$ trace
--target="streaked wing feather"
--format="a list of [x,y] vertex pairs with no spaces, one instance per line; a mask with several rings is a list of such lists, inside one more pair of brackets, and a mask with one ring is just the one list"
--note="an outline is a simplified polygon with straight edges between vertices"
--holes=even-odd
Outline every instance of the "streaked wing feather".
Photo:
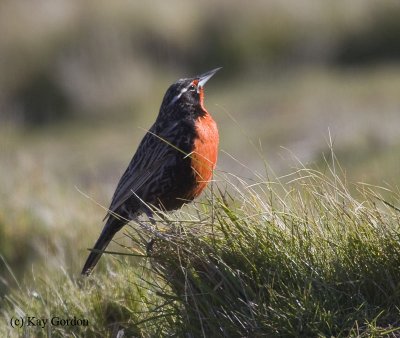
[[146,149],[138,149],[138,153],[140,151],[140,156],[135,155],[124,174],[121,178],[113,197],[109,210],[110,212],[114,212],[135,193],[137,193],[144,185],[155,177],[160,174],[161,167],[170,158],[177,155],[173,148],[165,142],[150,134],[146,134],[146,138],[154,137],[151,143],[144,139],[139,148],[144,146]]

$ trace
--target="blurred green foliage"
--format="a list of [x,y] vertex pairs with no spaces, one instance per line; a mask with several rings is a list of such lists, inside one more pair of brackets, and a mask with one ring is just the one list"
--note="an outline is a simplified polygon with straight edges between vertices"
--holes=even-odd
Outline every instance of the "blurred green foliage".
[[62,0],[55,2],[24,3],[9,1],[0,3],[0,28],[2,32],[0,39],[0,94],[1,118],[28,125],[39,125],[88,114],[97,116],[126,110],[133,105],[145,105],[159,90],[157,83],[167,84],[166,76],[172,74],[191,75],[216,66],[223,66],[225,84],[245,73],[289,73],[300,67],[322,65],[329,67],[348,65],[374,64],[385,61],[398,61],[400,57],[400,8],[394,1],[377,2],[371,0],[351,3],[341,1],[317,3],[305,0],[294,3],[277,1],[255,1],[246,6],[240,1],[207,1],[191,4],[176,1],[145,4],[139,2],[73,1]]

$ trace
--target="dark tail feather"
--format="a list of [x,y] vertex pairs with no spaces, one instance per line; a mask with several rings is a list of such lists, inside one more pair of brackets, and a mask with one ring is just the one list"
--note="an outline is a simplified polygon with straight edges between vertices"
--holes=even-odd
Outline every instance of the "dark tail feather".
[[107,222],[100,236],[94,246],[93,251],[89,255],[83,268],[81,274],[88,276],[92,271],[98,262],[101,256],[108,245],[117,231],[120,230],[123,224],[115,224],[115,220],[119,223],[122,222],[116,219],[111,216]]

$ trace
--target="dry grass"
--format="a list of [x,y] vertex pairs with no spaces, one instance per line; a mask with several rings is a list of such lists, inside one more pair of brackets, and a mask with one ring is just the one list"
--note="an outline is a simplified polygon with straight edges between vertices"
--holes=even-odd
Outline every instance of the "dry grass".
[[[87,327],[63,327],[51,328],[54,336],[77,335],[102,336],[124,330],[125,333],[145,337],[173,334],[197,337],[222,336],[228,337],[273,335],[278,336],[394,336],[400,332],[399,313],[399,297],[400,227],[398,209],[390,203],[382,203],[378,189],[359,184],[357,198],[350,193],[340,174],[340,167],[329,166],[326,174],[314,169],[300,167],[292,174],[280,179],[261,176],[255,176],[252,182],[227,174],[217,174],[218,183],[203,201],[173,214],[164,215],[157,223],[157,228],[134,223],[127,231],[128,244],[119,249],[124,256],[114,254],[115,260],[105,258],[102,265],[89,280],[83,280],[57,268],[34,270],[30,279],[6,296],[2,312],[5,320],[18,313],[24,315],[73,315],[86,317],[91,324]],[[157,239],[148,258],[145,249],[146,240],[156,235]],[[6,325],[2,330],[9,335],[17,332]],[[398,195],[390,191],[394,205],[399,203]],[[31,334],[40,334],[40,329],[31,329]]]

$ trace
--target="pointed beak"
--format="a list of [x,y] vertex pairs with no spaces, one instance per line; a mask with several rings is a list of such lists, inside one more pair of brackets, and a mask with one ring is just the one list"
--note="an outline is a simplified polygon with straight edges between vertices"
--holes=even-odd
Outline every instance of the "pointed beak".
[[201,75],[197,76],[198,80],[199,78],[198,87],[200,88],[204,87],[205,83],[219,70],[223,67],[219,67],[209,71]]

